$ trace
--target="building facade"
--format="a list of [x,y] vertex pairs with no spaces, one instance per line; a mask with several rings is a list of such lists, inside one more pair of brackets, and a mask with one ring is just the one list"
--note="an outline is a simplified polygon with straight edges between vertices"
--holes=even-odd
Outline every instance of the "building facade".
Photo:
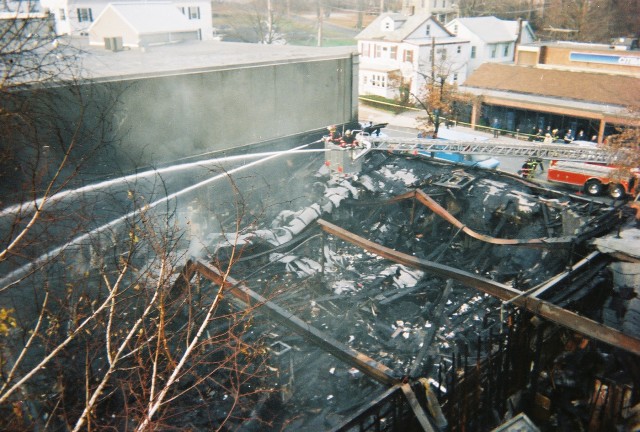
[[471,124],[491,125],[496,121],[500,129],[523,133],[546,132],[556,130],[562,135],[569,133],[574,139],[579,134],[593,141],[601,142],[621,126],[640,124],[639,120],[634,112],[640,99],[640,50],[625,49],[614,44],[610,45],[563,42],[547,42],[518,46],[515,65],[484,63],[472,74],[461,89],[478,97],[470,116]]

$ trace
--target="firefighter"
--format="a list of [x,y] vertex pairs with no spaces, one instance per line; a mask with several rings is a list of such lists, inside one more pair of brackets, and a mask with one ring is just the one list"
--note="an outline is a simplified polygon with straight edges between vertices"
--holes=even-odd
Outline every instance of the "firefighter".
[[323,138],[325,141],[333,144],[340,145],[341,141],[341,136],[334,125],[332,125],[327,127],[329,134]]
[[544,167],[542,164],[542,160],[537,158],[528,158],[524,163],[518,173],[524,178],[532,178],[535,174],[536,168],[540,167],[542,172],[544,172]]
[[341,140],[340,145],[341,147],[346,148],[350,148],[352,149],[358,147],[358,142],[353,134],[351,130],[347,130]]

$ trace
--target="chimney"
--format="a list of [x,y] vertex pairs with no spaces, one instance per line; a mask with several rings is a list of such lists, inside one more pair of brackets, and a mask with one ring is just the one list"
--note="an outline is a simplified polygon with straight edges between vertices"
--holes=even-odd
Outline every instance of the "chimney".
[[514,63],[518,62],[517,61],[517,50],[519,45],[520,45],[522,34],[523,23],[521,18],[518,18],[517,23],[518,27],[518,31],[516,40],[514,44],[513,59]]

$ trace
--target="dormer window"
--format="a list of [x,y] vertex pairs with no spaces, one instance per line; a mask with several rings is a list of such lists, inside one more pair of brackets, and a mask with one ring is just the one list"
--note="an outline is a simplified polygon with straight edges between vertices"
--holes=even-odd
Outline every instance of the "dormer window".
[[389,32],[394,31],[398,28],[399,23],[395,21],[391,18],[390,17],[386,17],[380,24],[380,30],[385,32]]

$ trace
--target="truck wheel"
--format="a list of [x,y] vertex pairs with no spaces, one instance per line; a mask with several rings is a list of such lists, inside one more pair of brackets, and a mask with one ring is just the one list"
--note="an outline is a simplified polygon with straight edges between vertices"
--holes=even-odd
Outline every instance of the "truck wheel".
[[585,192],[589,195],[594,196],[600,195],[602,192],[603,187],[602,184],[597,180],[593,179],[586,182],[584,188]]
[[614,199],[619,199],[625,196],[626,192],[625,188],[620,184],[614,184],[609,187],[609,196]]

